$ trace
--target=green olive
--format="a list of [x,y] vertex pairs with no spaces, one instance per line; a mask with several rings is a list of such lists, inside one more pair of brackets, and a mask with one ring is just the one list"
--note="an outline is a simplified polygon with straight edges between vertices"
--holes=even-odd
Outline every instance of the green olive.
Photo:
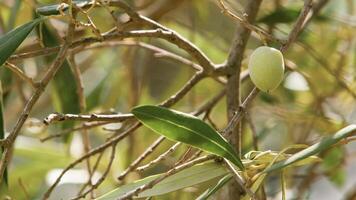
[[250,56],[248,66],[251,80],[255,85],[256,87],[265,92],[269,92],[277,88],[283,79],[284,73],[284,62],[282,53],[277,49],[265,46],[263,46],[256,49]]

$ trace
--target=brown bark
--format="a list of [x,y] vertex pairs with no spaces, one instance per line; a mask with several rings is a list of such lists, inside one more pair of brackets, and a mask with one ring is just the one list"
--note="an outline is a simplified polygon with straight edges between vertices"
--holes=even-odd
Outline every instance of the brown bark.
[[[241,102],[240,95],[240,81],[241,63],[243,59],[243,55],[248,39],[250,35],[250,30],[240,25],[237,25],[237,29],[235,37],[227,60],[226,67],[229,73],[227,77],[228,80],[227,85],[227,108],[228,120],[230,121],[235,111],[237,111],[239,107]],[[224,189],[219,196],[221,199],[235,199],[233,200],[240,199],[240,190],[236,182],[230,181],[225,191]],[[247,3],[244,10],[247,15],[247,20],[252,23],[256,17],[259,8],[262,0],[254,0]],[[228,140],[234,147],[238,154],[241,154],[241,141],[240,128],[239,124],[228,136]]]

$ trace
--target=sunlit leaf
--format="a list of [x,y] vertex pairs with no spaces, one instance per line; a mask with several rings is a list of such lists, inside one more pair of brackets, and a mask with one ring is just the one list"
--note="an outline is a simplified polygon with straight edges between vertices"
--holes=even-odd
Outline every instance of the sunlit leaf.
[[332,147],[333,145],[337,143],[343,139],[348,137],[355,133],[356,129],[356,125],[350,125],[340,130],[336,133],[333,136],[324,138],[319,142],[297,153],[285,160],[277,163],[273,165],[264,171],[266,173],[284,168],[292,164],[307,158],[325,150]]
[[5,62],[15,51],[25,39],[35,26],[43,20],[43,18],[37,18],[39,19],[34,19],[34,20],[18,27],[2,36],[0,39],[0,66],[2,66]]
[[146,105],[135,107],[132,111],[136,118],[140,120],[143,124],[157,133],[162,135],[172,140],[186,143],[206,151],[223,157],[229,160],[241,169],[244,169],[243,165],[233,149],[227,141],[217,132],[207,124],[194,116],[184,113],[157,106]]
[[[209,162],[200,164],[181,171],[174,175],[170,176],[159,183],[152,188],[140,193],[138,197],[144,197],[155,196],[164,194],[181,189],[201,183],[224,175],[228,173],[225,167],[215,162]],[[152,176],[122,186],[100,197],[96,200],[111,200],[116,199],[124,194],[137,188],[161,176],[161,174],[156,175]]]

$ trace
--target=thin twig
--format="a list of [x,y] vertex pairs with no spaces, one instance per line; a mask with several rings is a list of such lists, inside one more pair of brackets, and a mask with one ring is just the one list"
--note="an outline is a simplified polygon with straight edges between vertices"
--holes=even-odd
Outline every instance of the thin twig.
[[223,13],[235,20],[236,20],[240,23],[246,28],[258,34],[258,35],[262,35],[267,39],[273,41],[275,41],[281,44],[284,44],[285,42],[285,41],[275,38],[275,37],[262,28],[255,25],[253,25],[247,20],[243,17],[241,17],[235,14],[227,8],[228,7],[224,4],[223,0],[218,0],[219,5]]
[[[98,158],[97,158],[95,163],[93,167],[92,173],[94,174],[99,166],[99,164],[103,156],[105,151],[102,151],[98,156]],[[82,185],[80,190],[79,191],[77,196],[82,195],[87,186],[90,185],[91,180],[89,180],[84,184]]]
[[185,84],[180,90],[170,97],[160,104],[160,106],[169,107],[176,103],[179,100],[189,92],[193,86],[194,86],[201,80],[207,76],[205,74],[201,72],[196,72],[193,77],[185,83]]
[[69,114],[53,113],[49,115],[42,121],[47,125],[48,125],[54,122],[63,121],[67,121],[72,120],[77,121],[96,122],[113,122],[111,123],[117,122],[121,122],[133,118],[133,114],[91,114],[87,115],[83,114]]
[[231,119],[226,127],[222,132],[223,136],[224,135],[231,133],[231,131],[235,129],[236,125],[240,122],[242,118],[245,113],[246,108],[249,106],[252,101],[257,95],[259,91],[256,87],[249,93],[249,94],[241,105],[239,111],[236,111],[234,115]]
[[87,123],[83,123],[83,125],[67,129],[63,130],[56,134],[50,135],[46,137],[40,139],[41,142],[44,142],[53,138],[56,138],[61,137],[66,134],[68,134],[72,132],[77,131],[84,129],[88,129],[93,128],[98,126],[102,126],[112,122],[108,122],[104,121],[105,122],[97,122]]
[[183,159],[179,161],[177,163],[176,162],[174,166],[177,166],[186,162],[188,162],[199,157],[203,152],[202,150],[199,150],[197,151],[190,157],[186,159]]
[[70,36],[74,29],[74,25],[70,25],[68,29],[68,37],[67,41],[61,49],[51,67],[47,71],[36,90],[28,101],[13,129],[5,140],[5,152],[2,157],[0,164],[0,183],[1,183],[4,172],[8,164],[10,157],[10,153],[9,149],[12,149],[14,142],[18,135],[24,123],[28,117],[33,107],[37,101],[44,91],[49,82],[53,77],[61,66],[64,60],[70,44],[71,38]]
[[30,84],[31,87],[35,89],[37,86],[35,82],[34,82],[32,78],[28,77],[24,72],[15,65],[9,62],[6,62],[5,64],[5,68],[6,67],[16,74],[19,78],[25,81]]
[[107,165],[106,169],[103,174],[97,182],[93,185],[92,185],[90,189],[85,192],[81,195],[74,198],[71,200],[76,200],[81,199],[86,197],[86,195],[90,193],[99,187],[101,184],[106,178],[111,168],[113,162],[115,158],[115,153],[116,147],[115,143],[112,147],[111,157],[110,155],[110,157],[108,167]]
[[[79,97],[79,102],[80,112],[83,113],[86,111],[86,99],[84,93],[84,86],[80,70],[76,63],[75,58],[75,56],[72,52],[68,57],[68,59],[67,59],[70,64],[71,69],[73,72],[76,85],[77,93],[78,99]],[[88,153],[91,147],[90,143],[90,139],[86,128],[85,128],[81,130],[81,134],[83,142],[83,149],[85,153]],[[93,174],[91,170],[91,168],[90,159],[88,158],[86,162],[88,174],[89,174],[89,183],[92,187],[92,178]],[[93,197],[93,192],[92,195]]]
[[285,52],[293,42],[294,42],[301,31],[305,27],[304,24],[308,15],[309,12],[312,8],[313,3],[312,0],[305,0],[303,8],[300,14],[289,35],[286,43],[284,43],[280,49],[283,52]]
[[103,151],[109,147],[116,144],[131,133],[137,129],[141,125],[138,123],[136,123],[119,135],[113,138],[97,147],[90,150],[90,151],[71,163],[64,169],[63,170],[56,180],[44,194],[42,199],[48,199],[50,196],[55,187],[57,186],[61,179],[67,171],[68,171],[84,160],[99,153]]
[[157,140],[150,145],[137,159],[130,164],[128,168],[127,168],[119,175],[117,179],[119,180],[123,180],[123,179],[128,173],[134,169],[149,155],[158,147],[158,145],[162,143],[165,139],[165,137],[164,136],[160,136]]
[[171,147],[165,152],[163,153],[155,159],[151,161],[147,164],[136,168],[137,171],[141,172],[146,170],[156,164],[164,160],[178,148],[181,144],[180,142],[179,142],[175,144]]
[[226,90],[224,89],[222,90],[216,95],[211,99],[205,103],[203,104],[195,110],[192,114],[197,116],[201,114],[210,108],[211,108],[217,104],[226,94]]
[[175,166],[177,166],[183,163],[191,156],[193,149],[193,147],[191,146],[189,146],[186,151],[182,154],[178,160],[174,165]]
[[138,41],[133,41],[129,40],[127,41],[123,41],[103,42],[101,43],[84,46],[80,46],[72,50],[75,54],[80,52],[89,50],[97,48],[107,47],[118,46],[137,46],[153,52],[156,57],[161,57],[170,59],[181,63],[187,65],[191,67],[195,70],[200,71],[202,70],[202,67],[198,64],[191,61],[177,54],[173,53],[169,51],[153,45],[146,43]]

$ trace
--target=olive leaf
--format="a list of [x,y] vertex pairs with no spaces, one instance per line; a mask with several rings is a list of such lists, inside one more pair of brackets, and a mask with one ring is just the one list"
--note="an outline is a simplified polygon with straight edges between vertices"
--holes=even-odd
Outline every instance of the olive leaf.
[[280,169],[284,168],[290,165],[307,158],[325,150],[331,147],[343,139],[348,137],[355,133],[356,131],[356,125],[353,124],[346,127],[342,129],[337,132],[332,136],[323,138],[321,141],[293,155],[287,159],[283,161],[281,161],[264,170],[265,173],[267,173]]
[[233,163],[241,169],[245,169],[243,165],[233,149],[227,141],[222,136],[206,123],[194,116],[177,111],[157,106],[146,105],[135,107],[132,111],[136,118],[140,121],[147,127],[151,129],[157,133],[175,141],[179,141],[193,146],[225,158]]
[[6,61],[15,51],[25,39],[28,35],[38,23],[39,23],[45,18],[37,18],[32,21],[22,25],[7,33],[1,37],[0,38],[0,66],[2,66]]
[[[150,189],[146,190],[138,195],[139,198],[160,195],[188,187],[222,176],[228,173],[227,169],[222,165],[212,161],[193,166],[184,170],[173,175],[168,177]],[[133,190],[143,185],[148,183],[153,180],[158,178],[163,174],[159,174],[150,176],[135,182],[129,183],[111,191],[96,199],[99,200],[109,200],[116,199],[124,194]]]

